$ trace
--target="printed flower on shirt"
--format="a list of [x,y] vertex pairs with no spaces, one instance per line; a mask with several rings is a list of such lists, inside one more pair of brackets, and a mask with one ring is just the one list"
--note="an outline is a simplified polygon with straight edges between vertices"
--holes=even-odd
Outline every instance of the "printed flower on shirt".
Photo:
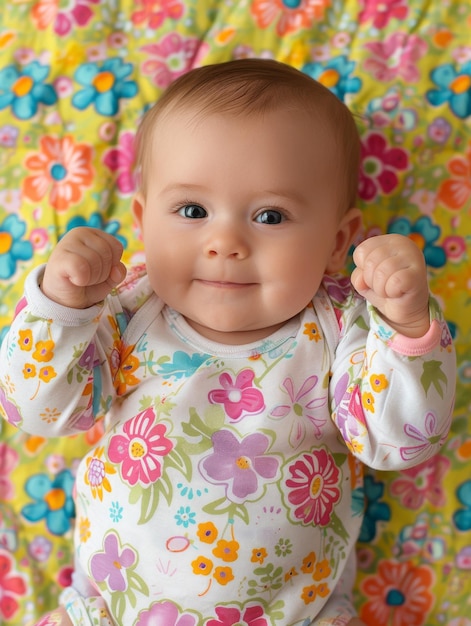
[[162,473],[161,459],[173,449],[173,443],[165,437],[166,427],[163,423],[156,423],[156,417],[153,409],[149,408],[124,423],[122,434],[114,435],[109,442],[108,455],[111,462],[121,464],[120,474],[123,480],[133,486],[138,482],[142,485],[149,485],[159,479]]
[[297,523],[325,526],[329,524],[334,506],[340,500],[341,492],[339,486],[341,480],[340,471],[337,467],[333,456],[324,448],[315,449],[310,453],[304,453],[286,468],[289,474],[285,481],[287,497],[293,520]]
[[59,138],[47,135],[40,138],[40,150],[26,158],[25,165],[32,173],[23,180],[23,193],[28,200],[35,203],[41,201],[49,194],[48,201],[57,211],[62,212],[81,201],[83,196],[83,191],[93,183],[94,171],[92,165],[92,148],[89,144],[81,143],[76,143],[71,135],[65,135]]
[[210,619],[205,626],[243,626],[269,626],[270,622],[265,617],[265,613],[263,609],[260,605],[252,605],[242,609],[237,607],[225,606],[226,607],[219,606],[215,608],[217,619]]
[[318,381],[318,376],[311,376],[305,380],[298,391],[295,391],[294,383],[291,377],[287,377],[283,382],[282,386],[287,392],[290,402],[286,404],[274,407],[270,412],[270,417],[277,420],[290,420],[289,442],[292,447],[297,449],[305,439],[307,432],[307,427],[310,422],[315,439],[319,439],[322,435],[322,428],[327,421],[325,417],[320,414],[318,409],[326,405],[327,399],[326,395],[319,397],[313,397],[309,395],[317,385]]
[[103,460],[104,452],[104,448],[103,446],[96,449],[91,455],[86,458],[86,469],[84,479],[84,483],[90,486],[92,497],[97,498],[102,502],[103,496],[103,490],[111,493],[111,485],[107,476],[116,473],[115,468],[108,462]]
[[360,612],[360,618],[370,624],[396,624],[400,626],[422,626],[424,618],[432,607],[434,601],[430,589],[433,582],[433,578],[430,568],[426,566],[415,566],[410,562],[399,563],[392,560],[383,560],[379,564],[375,575],[366,577],[360,586],[367,599]]
[[202,460],[200,464],[200,471],[209,482],[216,484],[225,485],[226,497],[233,502],[242,503],[247,499],[256,500],[264,490],[266,481],[270,479],[276,479],[279,467],[279,460],[266,454],[270,444],[268,437],[261,433],[253,433],[240,440],[228,430],[221,430],[213,434],[212,439],[214,452]]
[[196,626],[202,621],[192,614],[191,615],[187,612],[182,612],[176,604],[168,600],[153,603],[148,610],[144,610],[139,613],[137,622],[133,626]]
[[219,377],[219,381],[223,389],[211,390],[208,395],[209,401],[213,404],[217,403],[222,404],[229,418],[233,420],[238,420],[246,414],[259,414],[265,407],[263,395],[260,390],[256,389],[252,385],[255,375],[251,369],[246,369],[237,374],[235,382],[228,373],[224,373]]
[[0,623],[3,623],[2,618],[6,620],[13,618],[19,608],[17,597],[25,595],[27,591],[27,587],[25,581],[22,576],[14,573],[13,568],[13,559],[7,551],[0,550]]
[[118,395],[125,395],[130,387],[137,385],[141,380],[134,375],[139,366],[139,359],[133,354],[135,347],[134,345],[126,345],[122,340],[117,340],[111,353],[110,358],[110,366],[115,388]]
[[401,458],[406,461],[417,460],[424,456],[431,456],[440,449],[445,442],[451,417],[451,414],[444,424],[441,424],[436,415],[431,410],[424,416],[423,433],[418,426],[411,424],[404,425],[404,432],[410,439],[420,442],[416,445],[412,446],[402,446],[400,449]]

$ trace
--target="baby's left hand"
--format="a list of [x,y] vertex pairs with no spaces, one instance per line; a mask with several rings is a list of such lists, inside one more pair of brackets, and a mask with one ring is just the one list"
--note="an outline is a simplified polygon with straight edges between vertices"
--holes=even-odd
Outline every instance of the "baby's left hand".
[[370,238],[364,241],[355,249],[353,257],[356,267],[352,274],[351,280],[355,289],[377,309],[388,323],[401,334],[411,337],[423,337],[430,327],[429,304],[429,292],[426,266],[423,253],[413,241],[402,235],[390,234]]

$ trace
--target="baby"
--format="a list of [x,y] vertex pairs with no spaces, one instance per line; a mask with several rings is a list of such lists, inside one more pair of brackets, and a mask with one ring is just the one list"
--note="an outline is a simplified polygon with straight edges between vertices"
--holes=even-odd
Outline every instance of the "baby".
[[[143,238],[147,266],[124,270],[121,244],[107,233],[87,228],[75,228],[61,239],[45,267],[35,269],[27,278],[24,295],[1,351],[0,389],[5,417],[24,430],[48,437],[82,432],[104,418],[107,433],[82,461],[76,474],[76,573],[73,585],[62,594],[61,608],[41,620],[41,624],[114,624],[120,626],[236,626],[360,625],[351,598],[355,543],[362,521],[362,465],[385,470],[411,467],[431,457],[445,441],[452,415],[456,371],[451,337],[436,301],[430,297],[423,254],[410,239],[394,234],[370,238],[355,248],[352,280],[339,274],[362,223],[355,201],[361,144],[352,114],[329,90],[295,69],[273,61],[248,59],[194,69],[174,82],[144,118],[137,134],[139,188],[131,207]],[[427,371],[438,372],[432,384]]]

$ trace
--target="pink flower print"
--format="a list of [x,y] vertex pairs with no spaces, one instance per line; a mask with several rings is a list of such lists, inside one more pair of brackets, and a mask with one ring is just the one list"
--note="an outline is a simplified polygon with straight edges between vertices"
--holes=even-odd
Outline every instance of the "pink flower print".
[[59,4],[58,0],[40,0],[33,6],[32,13],[33,22],[39,30],[46,30],[50,24],[54,23],[54,32],[60,36],[64,36],[70,33],[71,29],[75,25],[82,27],[86,26],[93,16],[93,13],[88,4],[98,4],[99,0],[73,0],[67,4],[67,8],[59,10]]
[[136,564],[137,558],[136,553],[129,547],[122,550],[117,536],[112,530],[105,537],[103,546],[104,550],[93,555],[90,562],[90,568],[94,579],[98,582],[102,582],[107,581],[108,588],[112,592],[125,592],[128,586],[127,579],[125,578],[126,570]]
[[152,82],[158,87],[165,88],[172,82],[191,68],[201,42],[196,38],[185,38],[176,32],[172,32],[164,36],[159,42],[142,46],[141,50],[148,53],[150,58],[144,61],[142,65],[142,70],[144,74],[152,77]]
[[407,83],[413,83],[418,82],[420,75],[419,71],[416,66],[416,62],[427,52],[427,44],[419,37],[415,35],[410,35],[404,32],[395,32],[388,37],[383,41],[376,41],[365,44],[365,47],[374,55],[364,61],[364,66],[365,70],[371,73],[376,80],[383,82],[389,82],[395,80],[400,77]]
[[417,446],[403,446],[400,450],[401,457],[404,461],[409,462],[415,461],[423,457],[431,457],[439,450],[446,440],[449,426],[451,419],[451,413],[443,425],[441,431],[438,428],[440,422],[431,410],[425,417],[424,428],[425,432],[421,432],[415,425],[407,424],[404,427],[404,432],[410,438],[420,442]]
[[391,18],[395,18],[399,20],[402,20],[406,18],[408,11],[406,0],[389,0],[386,2],[383,0],[363,0],[363,8],[358,17],[359,22],[362,23],[372,20],[372,23],[375,28],[380,29],[386,27]]
[[296,393],[293,381],[290,377],[286,378],[282,385],[286,391],[291,403],[277,406],[270,412],[270,417],[277,419],[291,418],[291,424],[289,436],[289,443],[295,449],[299,447],[304,440],[306,435],[306,424],[310,422],[313,427],[315,439],[319,439],[322,435],[322,428],[325,424],[327,419],[318,415],[317,409],[326,405],[327,400],[326,396],[312,398],[306,397],[316,386],[318,382],[318,376],[311,376],[305,380],[300,389]]
[[211,390],[208,395],[209,401],[214,404],[223,404],[226,413],[230,419],[237,420],[242,417],[244,413],[251,414],[259,414],[265,407],[264,399],[262,394],[259,390],[252,387],[252,385],[255,375],[253,371],[249,369],[244,369],[237,375],[235,383],[229,373],[224,373],[219,377],[219,381],[223,389]]
[[118,147],[107,150],[103,158],[104,164],[113,172],[117,172],[116,184],[118,189],[121,194],[126,195],[132,194],[136,189],[136,185],[133,173],[133,167],[135,154],[134,143],[134,132],[126,131],[120,135]]
[[244,626],[269,626],[269,623],[264,616],[264,611],[262,607],[258,605],[253,605],[241,610],[236,607],[225,607],[219,606],[214,609],[218,619],[212,619],[208,621],[206,626],[240,626],[244,623]]
[[161,602],[156,602],[151,605],[149,610],[145,610],[140,612],[135,626],[196,626],[197,623],[195,617],[188,614],[181,615],[178,609],[171,601],[166,600]]
[[149,408],[127,421],[123,427],[123,434],[114,435],[109,442],[108,456],[111,462],[121,464],[121,478],[133,486],[138,482],[142,485],[148,485],[159,479],[161,475],[161,458],[169,453],[173,447],[172,442],[164,436],[166,431],[166,426],[161,423],[155,423],[155,414],[153,409]]
[[359,196],[366,201],[372,201],[380,194],[389,194],[393,192],[398,185],[399,181],[397,171],[403,171],[407,169],[409,164],[407,152],[399,147],[390,148],[386,140],[383,135],[374,132],[367,135],[362,143],[361,150],[361,163],[359,187]]
[[12,476],[13,471],[18,464],[19,455],[15,449],[11,448],[6,444],[0,441],[0,501],[4,502],[13,498],[14,494],[14,487],[9,477]]
[[254,433],[247,436],[240,441],[229,430],[221,430],[213,434],[212,439],[214,452],[202,460],[200,464],[200,471],[207,480],[214,484],[222,484],[226,486],[226,496],[232,502],[243,503],[250,495],[254,499],[258,498],[264,488],[265,480],[276,478],[280,462],[273,456],[265,455],[270,443],[266,435],[259,433]]
[[0,551],[0,558],[0,623],[3,623],[3,620],[9,620],[16,614],[19,609],[19,603],[16,597],[26,595],[27,588],[23,577],[12,572],[13,560],[7,551]]
[[289,503],[293,511],[295,521],[306,525],[310,524],[324,526],[329,524],[334,504],[340,499],[341,492],[338,486],[340,476],[340,472],[335,463],[333,456],[323,447],[304,454],[288,467],[290,477],[285,480]]
[[446,500],[442,484],[442,480],[450,465],[450,461],[446,458],[442,456],[436,455],[422,464],[408,469],[402,470],[399,477],[392,482],[390,488],[392,495],[397,497],[403,506],[409,509],[416,510],[423,506],[427,499],[434,507],[441,507],[445,505]]
[[160,27],[166,18],[178,19],[183,15],[184,9],[183,3],[178,0],[137,0],[134,5],[143,7],[133,12],[131,16],[132,22],[136,25],[147,24],[149,28],[156,29]]

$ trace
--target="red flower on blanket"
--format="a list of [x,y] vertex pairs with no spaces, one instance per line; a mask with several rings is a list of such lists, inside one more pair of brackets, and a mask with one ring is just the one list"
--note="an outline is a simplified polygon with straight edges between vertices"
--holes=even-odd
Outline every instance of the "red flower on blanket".
[[136,10],[132,13],[131,18],[132,22],[137,26],[143,25],[153,29],[157,29],[162,25],[166,18],[175,19],[179,19],[184,14],[184,4],[178,0],[135,0]]
[[265,29],[277,19],[276,31],[279,36],[283,36],[287,34],[297,32],[303,29],[310,29],[314,21],[319,21],[323,19],[326,9],[330,4],[330,0],[253,0],[251,8],[251,12],[259,28]]
[[17,596],[25,595],[27,590],[24,579],[19,575],[12,574],[12,566],[13,562],[11,557],[8,552],[0,549],[0,618],[9,619],[13,617],[19,608],[19,604],[17,600]]
[[373,132],[366,136],[362,142],[361,151],[361,163],[359,187],[359,197],[366,201],[373,201],[378,195],[391,194],[399,184],[398,171],[406,171],[409,165],[409,161],[407,153],[404,149],[396,147],[390,147],[383,135]]
[[32,154],[26,158],[25,165],[33,173],[23,180],[23,195],[32,202],[39,202],[49,193],[49,203],[59,212],[65,211],[71,206],[78,203],[82,198],[84,188],[92,184],[94,173],[92,165],[92,149],[90,145],[82,143],[75,143],[73,137],[69,135],[59,138],[45,136],[40,139],[40,151]]
[[360,618],[369,624],[394,624],[394,626],[421,626],[433,604],[433,597],[430,591],[433,579],[430,569],[426,566],[415,566],[410,562],[399,563],[392,560],[384,560],[379,563],[377,571],[373,576],[368,576],[360,586],[368,599],[360,611]]
[[33,7],[31,13],[34,24],[38,30],[45,30],[52,24],[54,24],[54,32],[61,36],[68,35],[74,26],[82,27],[86,26],[93,17],[93,12],[89,5],[92,4],[98,4],[100,0],[77,0],[67,3],[67,7],[62,7],[59,0],[39,0]]

